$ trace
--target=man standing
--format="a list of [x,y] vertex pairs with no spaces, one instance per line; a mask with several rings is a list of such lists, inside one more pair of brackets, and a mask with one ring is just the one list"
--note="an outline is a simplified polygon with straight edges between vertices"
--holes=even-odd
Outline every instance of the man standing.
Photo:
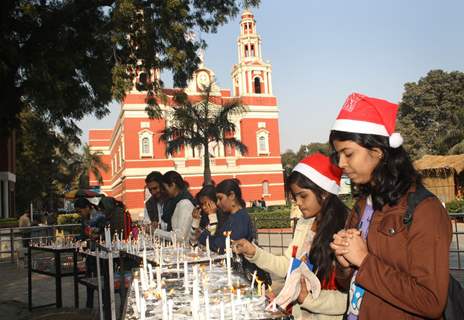
[[144,219],[144,223],[150,223],[166,231],[167,225],[162,221],[161,217],[163,213],[163,209],[165,197],[162,181],[162,174],[158,171],[153,171],[145,178],[146,187],[150,194],[150,198],[145,202]]

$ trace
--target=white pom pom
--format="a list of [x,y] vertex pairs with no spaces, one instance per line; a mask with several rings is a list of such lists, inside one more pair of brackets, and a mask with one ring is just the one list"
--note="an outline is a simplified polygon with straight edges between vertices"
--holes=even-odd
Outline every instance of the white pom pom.
[[389,143],[390,147],[395,148],[397,148],[401,146],[404,140],[400,133],[396,132],[395,132],[391,134],[389,138]]

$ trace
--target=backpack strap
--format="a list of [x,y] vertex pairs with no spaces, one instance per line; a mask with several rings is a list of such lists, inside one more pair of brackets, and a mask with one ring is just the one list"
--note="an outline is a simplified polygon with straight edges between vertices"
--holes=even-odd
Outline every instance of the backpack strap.
[[435,195],[428,190],[421,184],[417,184],[415,192],[411,192],[408,194],[407,203],[407,209],[403,217],[403,223],[407,226],[408,230],[409,228],[412,223],[414,211],[418,204],[427,198],[431,197],[435,197]]

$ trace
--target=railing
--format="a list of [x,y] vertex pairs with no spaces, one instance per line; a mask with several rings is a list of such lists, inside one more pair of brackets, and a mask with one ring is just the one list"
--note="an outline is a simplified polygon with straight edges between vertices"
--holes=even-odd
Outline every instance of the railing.
[[64,231],[64,235],[73,237],[77,235],[76,231],[80,229],[80,224],[68,224],[64,225],[38,226],[33,227],[13,228],[0,228],[0,262],[4,262],[9,260],[13,263],[15,260],[15,253],[25,247],[27,242],[44,242],[54,240],[56,235],[56,230]]
[[452,242],[450,248],[450,270],[459,270],[464,271],[464,213],[457,213],[455,214],[449,214],[452,222],[452,228],[453,232],[452,237]]
[[[280,218],[276,219],[259,217],[259,221],[255,218],[253,219],[257,230],[258,243],[260,247],[274,254],[282,255],[288,246],[292,238],[296,221],[295,219],[285,218]],[[464,271],[464,213],[457,213],[453,214],[449,214],[452,225],[452,240],[449,252],[450,266],[450,270],[455,270]],[[270,222],[273,221],[280,225],[289,226],[279,229],[259,228],[260,225],[266,225],[266,219]]]

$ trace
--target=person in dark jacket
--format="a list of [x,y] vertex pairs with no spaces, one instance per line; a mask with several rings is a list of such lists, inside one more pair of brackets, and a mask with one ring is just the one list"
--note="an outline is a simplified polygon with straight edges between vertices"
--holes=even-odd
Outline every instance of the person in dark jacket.
[[150,194],[150,198],[145,202],[144,221],[146,223],[150,222],[152,225],[157,226],[166,231],[167,226],[163,225],[159,225],[162,221],[161,217],[163,213],[163,207],[166,200],[166,196],[165,191],[163,185],[163,175],[158,171],[153,171],[145,178],[146,188]]
[[227,179],[220,182],[216,187],[217,201],[218,206],[224,213],[229,214],[229,217],[225,223],[217,230],[215,235],[211,235],[209,231],[205,230],[201,235],[199,239],[200,243],[205,243],[207,237],[210,237],[210,249],[217,252],[223,253],[225,249],[226,232],[231,232],[231,240],[246,239],[252,242],[256,237],[256,231],[245,206],[245,201],[243,200],[241,190],[238,181],[235,179]]

